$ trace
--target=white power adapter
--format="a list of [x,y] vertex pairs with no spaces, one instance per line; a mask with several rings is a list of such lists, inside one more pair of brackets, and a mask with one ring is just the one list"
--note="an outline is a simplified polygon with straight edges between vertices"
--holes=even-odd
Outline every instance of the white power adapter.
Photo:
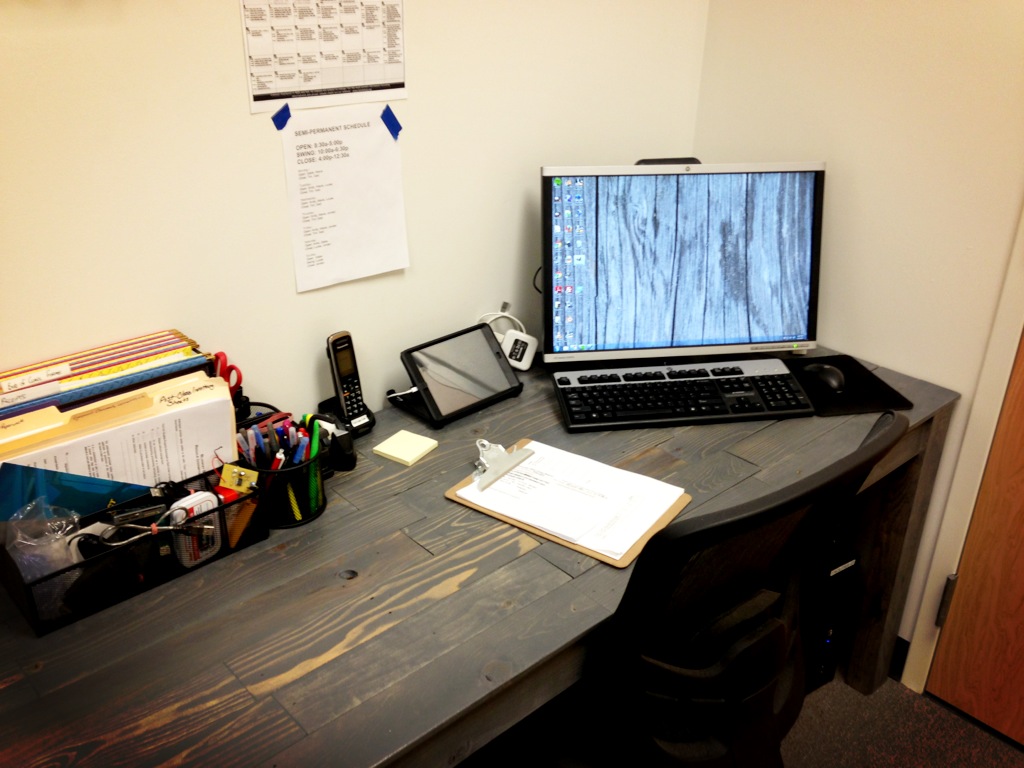
[[[499,312],[486,313],[479,318],[478,322],[486,322],[494,332],[497,340],[510,365],[514,368],[525,371],[530,368],[539,344],[536,338],[526,333],[523,323],[507,312],[509,306],[508,302],[504,302]],[[515,327],[503,332],[495,327],[495,322],[502,320]]]
[[528,370],[532,363],[539,344],[536,338],[518,330],[513,329],[505,332],[501,340],[501,348],[512,367],[521,370]]

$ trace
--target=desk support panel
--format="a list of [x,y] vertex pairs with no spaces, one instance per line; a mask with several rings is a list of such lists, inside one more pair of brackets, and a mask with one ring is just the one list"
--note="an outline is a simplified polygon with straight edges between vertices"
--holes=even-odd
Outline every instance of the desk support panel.
[[867,578],[864,605],[843,679],[860,693],[869,694],[878,689],[887,678],[916,558],[953,407],[951,403],[910,431],[870,476],[862,493],[865,497],[864,517],[858,538],[858,555]]

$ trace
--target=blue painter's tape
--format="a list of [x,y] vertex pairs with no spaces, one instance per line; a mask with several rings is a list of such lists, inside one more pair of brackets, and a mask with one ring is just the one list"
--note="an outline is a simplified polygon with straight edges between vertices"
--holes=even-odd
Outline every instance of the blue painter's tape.
[[381,115],[382,120],[394,139],[397,140],[402,128],[397,118],[389,105],[387,105]]
[[289,105],[286,103],[273,115],[272,119],[277,130],[283,130],[291,117]]

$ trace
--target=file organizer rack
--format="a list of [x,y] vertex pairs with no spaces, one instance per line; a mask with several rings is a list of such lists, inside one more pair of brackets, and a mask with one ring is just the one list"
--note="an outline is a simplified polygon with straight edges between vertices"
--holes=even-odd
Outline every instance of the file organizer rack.
[[[267,538],[269,529],[256,491],[188,519],[189,530],[203,530],[202,535],[164,530],[118,547],[112,547],[82,561],[31,581],[24,580],[16,562],[4,546],[0,546],[0,579],[36,634],[40,636],[134,596]],[[189,491],[212,490],[218,485],[217,473],[211,472],[185,480],[182,484]],[[143,497],[88,516],[97,519],[110,512],[152,503],[158,499]]]

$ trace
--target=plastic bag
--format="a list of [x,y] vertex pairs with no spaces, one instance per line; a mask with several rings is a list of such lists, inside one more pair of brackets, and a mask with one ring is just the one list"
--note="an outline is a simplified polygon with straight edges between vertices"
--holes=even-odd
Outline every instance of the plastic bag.
[[30,582],[73,564],[73,553],[67,542],[68,537],[78,531],[78,515],[66,509],[49,505],[44,497],[39,497],[15,512],[7,522],[7,550],[18,566],[25,583]]

